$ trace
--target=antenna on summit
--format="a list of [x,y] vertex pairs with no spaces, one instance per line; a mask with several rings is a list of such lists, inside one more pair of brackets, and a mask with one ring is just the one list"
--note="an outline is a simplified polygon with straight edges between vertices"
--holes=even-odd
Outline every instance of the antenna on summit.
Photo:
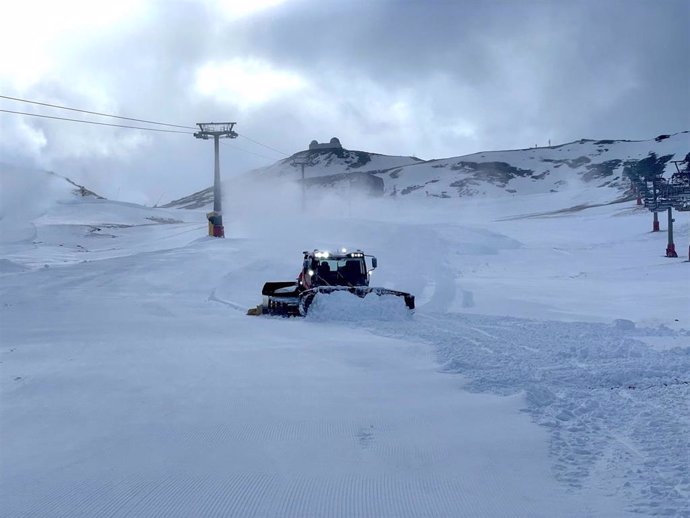
[[224,230],[222,216],[221,186],[220,177],[219,142],[219,138],[237,138],[239,134],[234,131],[235,122],[230,122],[216,123],[212,122],[210,123],[197,123],[200,129],[200,131],[194,133],[194,137],[207,140],[213,136],[214,142],[215,159],[214,170],[214,204],[213,211],[207,214],[207,218],[209,222],[209,235],[215,237],[224,237]]

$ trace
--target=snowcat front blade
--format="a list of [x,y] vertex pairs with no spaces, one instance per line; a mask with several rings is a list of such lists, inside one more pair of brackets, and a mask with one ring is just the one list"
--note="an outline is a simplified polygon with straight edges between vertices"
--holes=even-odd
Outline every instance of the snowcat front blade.
[[410,310],[414,310],[415,306],[415,297],[409,293],[378,287],[355,286],[351,287],[347,286],[322,286],[303,291],[299,296],[299,314],[305,317],[308,312],[310,306],[317,294],[331,294],[335,292],[348,292],[361,298],[363,298],[372,293],[378,296],[383,296],[390,295],[404,298],[405,305]]

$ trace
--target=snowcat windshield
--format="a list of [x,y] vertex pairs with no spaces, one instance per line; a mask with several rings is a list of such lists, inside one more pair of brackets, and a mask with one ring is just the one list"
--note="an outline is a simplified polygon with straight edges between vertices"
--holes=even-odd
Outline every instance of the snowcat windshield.
[[318,260],[317,272],[321,272],[321,276],[328,284],[337,285],[350,285],[357,286],[366,285],[366,269],[363,258],[341,257],[330,257],[327,259],[322,259]]

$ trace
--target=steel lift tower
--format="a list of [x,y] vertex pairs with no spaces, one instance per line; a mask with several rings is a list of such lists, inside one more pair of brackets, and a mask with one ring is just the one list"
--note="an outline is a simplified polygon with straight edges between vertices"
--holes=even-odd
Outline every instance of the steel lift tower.
[[197,123],[200,129],[200,131],[194,133],[194,137],[207,140],[213,136],[214,142],[215,159],[214,174],[214,203],[213,212],[208,213],[207,216],[209,223],[209,235],[216,237],[224,237],[224,230],[222,218],[222,208],[219,151],[219,138],[237,138],[238,134],[233,129],[236,122],[229,122],[217,123],[213,122],[211,123]]
[[296,159],[292,163],[293,166],[301,166],[301,207],[303,213],[306,209],[306,195],[305,172],[305,166],[310,164],[309,160],[305,157]]

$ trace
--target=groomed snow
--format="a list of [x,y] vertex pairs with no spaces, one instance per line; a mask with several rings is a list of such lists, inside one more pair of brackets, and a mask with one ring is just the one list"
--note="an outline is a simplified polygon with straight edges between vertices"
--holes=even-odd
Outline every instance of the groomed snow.
[[[7,217],[0,220],[0,499],[3,517],[53,516],[583,516],[690,515],[690,333],[687,260],[664,258],[665,234],[650,233],[651,215],[629,203],[558,213],[583,193],[476,200],[326,200],[310,203],[307,216],[297,214],[298,192],[285,187],[270,209],[255,193],[227,192],[225,240],[207,238],[203,212],[149,209],[101,200],[52,198],[23,219],[25,232],[9,234]],[[259,302],[263,281],[294,279],[300,266],[302,249],[359,247],[380,259],[371,284],[416,294],[416,314],[399,313],[388,298],[323,302],[308,319],[247,317],[244,311]],[[685,251],[690,227],[687,215],[676,216],[677,248]],[[369,304],[372,310],[361,320],[356,313]]]

